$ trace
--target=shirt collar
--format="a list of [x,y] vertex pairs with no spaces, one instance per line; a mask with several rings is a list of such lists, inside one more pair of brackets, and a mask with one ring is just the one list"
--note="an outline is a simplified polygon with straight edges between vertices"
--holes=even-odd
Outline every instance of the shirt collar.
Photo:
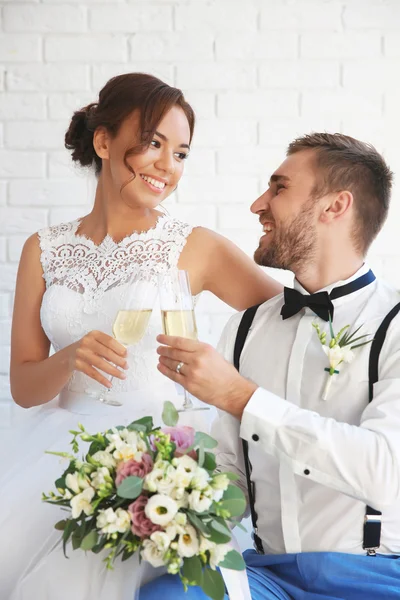
[[[354,280],[360,277],[369,271],[370,267],[365,262],[352,276],[344,280],[340,280],[329,285],[319,290],[317,290],[318,292],[325,291],[329,293],[335,288],[349,283]],[[295,277],[293,287],[298,291],[305,295],[309,295],[309,293],[301,284]]]

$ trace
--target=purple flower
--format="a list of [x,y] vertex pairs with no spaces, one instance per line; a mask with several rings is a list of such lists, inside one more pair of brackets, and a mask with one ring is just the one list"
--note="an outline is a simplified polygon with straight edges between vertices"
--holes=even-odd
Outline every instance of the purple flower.
[[[195,436],[195,431],[192,427],[186,426],[179,426],[175,427],[166,427],[162,429],[163,432],[170,435],[170,439],[176,446],[175,457],[179,457],[185,454],[188,448],[193,445]],[[193,450],[188,453],[188,456],[192,457],[193,459],[197,460],[197,456],[195,450]]]
[[145,508],[149,499],[147,496],[141,495],[127,508],[130,514],[132,523],[131,529],[134,535],[136,535],[142,539],[150,537],[150,535],[156,531],[160,531],[161,527],[153,523],[145,514]]
[[130,459],[126,461],[120,462],[117,468],[116,486],[119,486],[126,477],[130,476],[134,476],[139,477],[143,479],[148,473],[152,471],[153,467],[153,461],[150,455],[146,453],[143,453],[141,461],[135,461],[134,459]]

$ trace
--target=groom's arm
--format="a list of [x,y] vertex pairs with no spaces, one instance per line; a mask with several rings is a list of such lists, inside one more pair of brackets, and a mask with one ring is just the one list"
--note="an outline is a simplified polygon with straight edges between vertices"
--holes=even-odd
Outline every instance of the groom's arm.
[[[380,358],[380,380],[374,385],[374,400],[364,411],[359,426],[347,424],[297,406],[241,377],[234,367],[208,345],[186,339],[160,336],[158,341],[171,347],[158,349],[161,356],[159,368],[161,372],[187,388],[195,396],[237,417],[240,436],[253,446],[291,465],[294,473],[355,498],[379,510],[400,500],[400,324],[396,318],[390,326]],[[174,371],[178,360],[186,363],[179,375]],[[232,352],[233,346],[232,340],[229,345]]]

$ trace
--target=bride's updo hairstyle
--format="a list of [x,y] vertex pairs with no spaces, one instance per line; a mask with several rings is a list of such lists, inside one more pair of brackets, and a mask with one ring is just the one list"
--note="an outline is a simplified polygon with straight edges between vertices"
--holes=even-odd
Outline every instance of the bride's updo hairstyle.
[[193,135],[195,120],[194,111],[186,101],[182,91],[165,83],[152,75],[141,73],[130,73],[116,76],[110,79],[100,92],[98,102],[92,103],[75,112],[65,136],[65,145],[67,149],[72,151],[72,160],[84,167],[94,167],[96,174],[100,173],[102,166],[102,159],[96,155],[93,145],[93,138],[95,130],[100,126],[105,127],[112,136],[116,136],[123,121],[136,110],[139,109],[140,117],[137,145],[127,150],[124,159],[125,166],[131,170],[127,162],[127,157],[134,154],[139,154],[148,148],[152,140],[158,125],[168,111],[175,106],[181,107],[187,118],[190,130],[190,142]]

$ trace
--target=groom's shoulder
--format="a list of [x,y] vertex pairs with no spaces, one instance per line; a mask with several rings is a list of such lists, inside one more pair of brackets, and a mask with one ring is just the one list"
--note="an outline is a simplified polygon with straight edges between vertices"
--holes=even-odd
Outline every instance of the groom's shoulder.
[[[281,308],[283,303],[283,293],[281,293],[261,304],[257,305],[256,314],[255,312],[254,321],[260,319],[268,319],[273,316],[280,313]],[[229,320],[227,325],[232,329],[237,329],[245,313],[253,307],[234,314]]]

